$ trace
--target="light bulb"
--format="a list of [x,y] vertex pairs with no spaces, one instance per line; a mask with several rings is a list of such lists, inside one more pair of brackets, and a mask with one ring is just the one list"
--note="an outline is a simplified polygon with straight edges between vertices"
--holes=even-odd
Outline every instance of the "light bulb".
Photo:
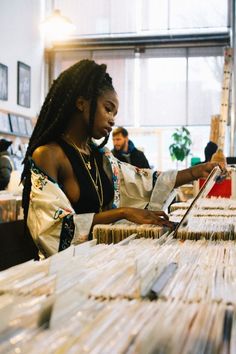
[[40,27],[44,34],[48,36],[52,39],[60,39],[74,32],[75,28],[75,25],[66,17],[62,15],[61,14],[60,10],[56,9],[55,8],[52,15],[47,18],[46,19],[43,23],[41,23]]

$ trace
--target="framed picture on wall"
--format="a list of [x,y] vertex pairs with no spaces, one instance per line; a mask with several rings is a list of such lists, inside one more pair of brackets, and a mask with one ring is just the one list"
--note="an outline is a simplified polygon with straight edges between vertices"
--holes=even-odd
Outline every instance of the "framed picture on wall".
[[17,104],[24,107],[30,108],[30,101],[31,91],[30,93],[31,87],[31,70],[30,66],[18,61],[17,64]]
[[8,100],[8,67],[5,65],[0,63],[0,100]]
[[25,120],[26,119],[22,116],[18,116],[18,120],[19,132],[20,134],[27,135]]
[[2,112],[0,110],[0,131],[3,132],[9,133],[11,132],[9,120],[8,113]]
[[30,118],[26,118],[25,120],[27,135],[31,136],[33,129],[32,123]]
[[9,114],[10,123],[11,127],[11,132],[15,133],[19,133],[18,118],[19,117],[13,114]]

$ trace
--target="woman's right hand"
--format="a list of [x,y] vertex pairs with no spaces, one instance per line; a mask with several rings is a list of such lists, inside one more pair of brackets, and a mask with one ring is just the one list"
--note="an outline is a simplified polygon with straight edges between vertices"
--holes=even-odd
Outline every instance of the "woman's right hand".
[[124,216],[124,218],[132,222],[139,224],[151,224],[168,227],[172,229],[174,228],[174,224],[173,223],[169,221],[169,218],[165,212],[161,211],[153,211],[146,209],[131,208],[127,207],[128,208],[123,208]]

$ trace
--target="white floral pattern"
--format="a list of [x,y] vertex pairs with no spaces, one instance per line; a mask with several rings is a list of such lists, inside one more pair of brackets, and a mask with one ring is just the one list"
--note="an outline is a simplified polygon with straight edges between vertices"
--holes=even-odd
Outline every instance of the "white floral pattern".
[[[43,172],[32,162],[31,173],[31,179],[32,183],[27,223],[32,236],[42,255],[46,257],[58,252],[60,246],[60,250],[70,246],[70,244],[77,244],[88,240],[92,225],[94,213],[76,214],[67,197],[59,185]],[[109,169],[105,173],[111,172],[109,177],[113,184],[114,188],[114,198],[112,208],[123,207],[128,207],[144,208],[149,204],[149,209],[160,209],[174,187],[176,175],[176,171],[172,171],[160,173],[153,188],[153,171],[146,169],[140,169],[116,159],[108,149],[103,149],[104,161],[104,165],[108,165]],[[66,218],[68,222],[64,222]]]

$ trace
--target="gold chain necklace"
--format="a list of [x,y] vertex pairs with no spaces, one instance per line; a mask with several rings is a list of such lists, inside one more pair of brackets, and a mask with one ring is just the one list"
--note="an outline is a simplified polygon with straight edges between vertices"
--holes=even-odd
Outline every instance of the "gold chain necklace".
[[87,163],[84,158],[82,154],[80,149],[78,148],[74,142],[63,135],[62,136],[63,140],[64,140],[70,145],[78,152],[85,167],[87,171],[92,183],[94,187],[98,198],[99,206],[99,212],[102,212],[103,202],[103,188],[101,180],[101,178],[97,163],[95,158],[94,157],[95,173],[95,181],[90,171],[91,170],[91,166],[90,161]]
[[[73,141],[70,137],[64,134],[61,135],[61,136],[63,140],[64,140],[70,145],[77,151],[81,154],[84,153],[86,155],[90,156],[91,152],[91,150],[89,146],[88,145],[88,149],[89,153],[87,154],[85,150],[79,148]],[[87,166],[90,171],[91,169],[91,165],[90,161],[91,160],[87,161],[86,162],[84,158],[83,161]]]

